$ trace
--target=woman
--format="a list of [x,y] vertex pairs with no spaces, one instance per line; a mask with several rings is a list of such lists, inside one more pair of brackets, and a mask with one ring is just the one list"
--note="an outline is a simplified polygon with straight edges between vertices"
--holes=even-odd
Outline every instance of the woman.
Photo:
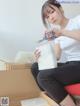
[[[55,36],[59,36],[59,37],[55,39],[55,44],[54,46],[55,52],[57,59],[59,59],[61,55],[62,52],[65,52],[67,58],[66,63],[59,63],[57,68],[51,69],[43,70],[36,74],[38,75],[37,78],[39,84],[48,94],[58,105],[55,106],[75,106],[75,104],[72,98],[67,92],[64,88],[64,86],[71,84],[77,83],[80,82],[80,41],[78,41],[78,37],[77,39],[73,39],[72,36],[76,35],[77,37],[80,31],[80,16],[78,16],[72,19],[69,19],[64,16],[64,14],[63,10],[61,6],[58,2],[53,0],[49,0],[44,3],[42,7],[42,19],[45,26],[47,28],[49,24],[56,24],[61,26],[61,29],[59,30],[54,29],[52,30],[55,34]],[[40,55],[40,52],[36,51],[36,55],[37,61]],[[38,67],[36,69],[34,68],[34,71],[35,69],[37,73],[38,71]],[[49,38],[50,40],[50,36],[46,36]],[[34,66],[34,67],[37,66],[37,64]],[[71,35],[71,39],[70,37]],[[31,67],[33,68],[33,66]]]

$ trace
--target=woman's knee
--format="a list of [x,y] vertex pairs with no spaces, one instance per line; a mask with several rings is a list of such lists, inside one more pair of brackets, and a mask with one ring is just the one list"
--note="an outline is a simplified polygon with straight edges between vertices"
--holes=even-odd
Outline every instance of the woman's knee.
[[33,63],[31,69],[31,71],[35,79],[37,80],[37,76],[39,72],[38,67],[38,63]]
[[37,80],[38,70],[38,64],[37,63],[33,63],[31,67],[31,72],[35,79]]
[[38,70],[38,63],[36,62],[32,64],[31,69],[32,73],[37,70]]

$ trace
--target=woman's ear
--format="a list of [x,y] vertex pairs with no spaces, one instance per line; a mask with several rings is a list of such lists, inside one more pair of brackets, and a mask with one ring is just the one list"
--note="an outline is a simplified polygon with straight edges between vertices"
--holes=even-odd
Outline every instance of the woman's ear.
[[64,11],[62,7],[60,7],[60,10],[63,15],[64,15]]

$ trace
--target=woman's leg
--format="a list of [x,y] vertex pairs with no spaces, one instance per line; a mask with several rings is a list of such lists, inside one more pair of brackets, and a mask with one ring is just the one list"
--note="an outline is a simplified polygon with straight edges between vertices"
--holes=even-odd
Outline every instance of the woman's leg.
[[38,67],[38,63],[36,62],[32,64],[31,71],[37,83],[37,76],[39,72]]
[[68,95],[60,102],[60,106],[76,106],[76,105],[71,96],[69,95]]
[[31,71],[37,84],[41,90],[43,90],[39,85],[37,80],[37,76],[39,72],[38,67],[38,63],[36,62],[32,64]]
[[[76,63],[72,62],[68,64],[64,64],[63,66],[59,66],[59,67],[54,69],[44,70],[40,72],[39,71],[38,77],[38,81],[41,87],[45,90],[46,90],[46,91],[50,97],[58,103],[60,104],[63,106],[74,106],[74,101],[73,103],[72,99],[68,94],[64,88],[65,85],[72,84],[78,82],[80,82],[80,63],[78,62],[79,63],[75,62]],[[66,104],[64,105],[61,104]],[[71,100],[71,104],[70,102]]]

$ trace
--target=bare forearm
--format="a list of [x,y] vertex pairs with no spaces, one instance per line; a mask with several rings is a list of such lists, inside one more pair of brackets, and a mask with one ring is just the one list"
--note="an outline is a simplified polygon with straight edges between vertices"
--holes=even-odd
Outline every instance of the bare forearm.
[[56,57],[57,60],[59,60],[61,55],[61,51],[60,44],[58,43],[53,46],[53,47]]
[[80,30],[76,30],[70,31],[66,30],[62,30],[62,35],[73,38],[73,39],[80,40]]

